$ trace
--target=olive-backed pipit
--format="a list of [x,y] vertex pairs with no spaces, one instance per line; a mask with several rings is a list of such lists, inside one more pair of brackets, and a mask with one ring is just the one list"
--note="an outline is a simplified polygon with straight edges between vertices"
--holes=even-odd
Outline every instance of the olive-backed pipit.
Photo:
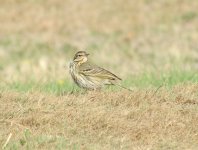
[[79,87],[90,90],[95,90],[100,89],[105,85],[117,85],[117,82],[121,80],[119,77],[107,70],[100,67],[96,65],[94,65],[88,62],[88,53],[84,51],[78,51],[75,55],[72,62],[70,63],[69,68],[70,74],[74,81]]

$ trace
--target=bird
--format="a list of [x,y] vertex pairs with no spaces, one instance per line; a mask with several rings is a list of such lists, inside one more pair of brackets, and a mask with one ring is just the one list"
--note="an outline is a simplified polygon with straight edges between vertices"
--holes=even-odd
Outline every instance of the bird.
[[81,88],[88,90],[99,90],[105,86],[106,85],[116,85],[125,89],[130,90],[130,89],[124,87],[119,84],[118,84],[122,79],[116,75],[105,69],[89,62],[88,57],[89,55],[90,54],[85,51],[78,51],[74,56],[73,61],[70,62],[69,67],[69,72],[74,82]]

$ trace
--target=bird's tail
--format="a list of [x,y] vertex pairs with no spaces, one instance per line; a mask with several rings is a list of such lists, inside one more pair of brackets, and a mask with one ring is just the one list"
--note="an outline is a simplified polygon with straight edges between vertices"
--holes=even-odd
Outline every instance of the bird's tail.
[[114,84],[117,86],[124,89],[129,91],[132,92],[132,90],[123,86],[119,84]]

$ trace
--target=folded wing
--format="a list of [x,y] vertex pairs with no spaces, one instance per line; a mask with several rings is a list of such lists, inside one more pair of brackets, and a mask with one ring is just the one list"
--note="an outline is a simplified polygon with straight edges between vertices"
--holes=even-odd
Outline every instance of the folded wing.
[[114,74],[107,70],[95,65],[87,63],[84,64],[82,64],[79,69],[80,70],[79,74],[80,73],[86,76],[91,77],[99,78],[104,80],[108,80],[112,81],[111,83],[113,84],[114,81],[117,81],[122,79],[120,78]]

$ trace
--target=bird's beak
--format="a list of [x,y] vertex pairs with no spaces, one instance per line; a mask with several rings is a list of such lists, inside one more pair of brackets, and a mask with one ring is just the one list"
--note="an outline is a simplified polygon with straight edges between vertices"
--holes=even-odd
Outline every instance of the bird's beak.
[[81,60],[80,58],[76,58],[75,60],[74,58],[74,62],[82,61]]
[[87,53],[86,52],[86,56],[89,56],[91,54]]

